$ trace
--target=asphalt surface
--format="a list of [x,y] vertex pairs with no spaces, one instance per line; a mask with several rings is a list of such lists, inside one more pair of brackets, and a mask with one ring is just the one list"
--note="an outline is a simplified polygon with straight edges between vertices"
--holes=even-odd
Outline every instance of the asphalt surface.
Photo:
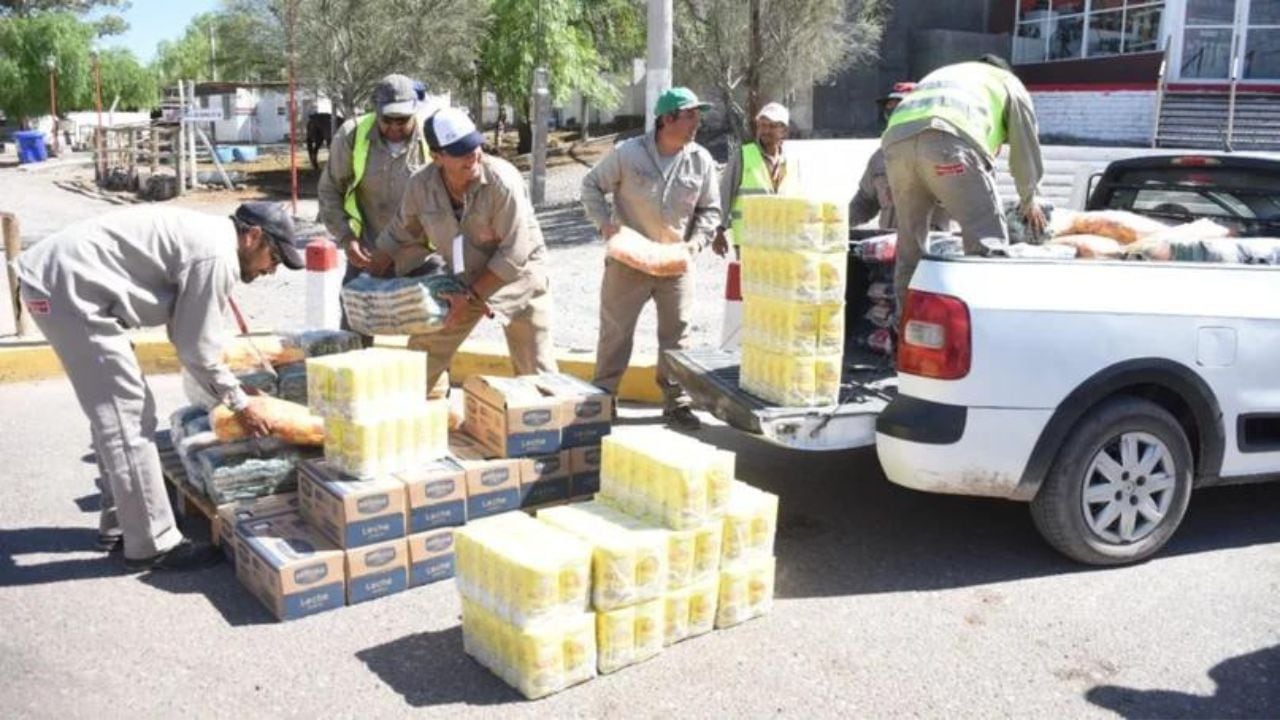
[[[462,653],[458,598],[452,581],[289,623],[277,623],[237,582],[229,566],[176,575],[124,575],[117,557],[92,553],[98,497],[87,429],[65,380],[0,387],[0,456],[6,465],[0,496],[0,703],[4,717],[387,717],[426,713],[443,717],[997,717],[1276,717],[1280,706],[1280,484],[1199,492],[1176,539],[1157,559],[1135,567],[1093,571],[1063,560],[1039,541],[1024,506],[1003,502],[925,495],[885,482],[871,450],[808,456],[769,447],[722,427],[707,427],[699,437],[737,451],[740,477],[781,495],[776,604],[773,615],[679,644],[646,662],[537,702],[526,702]],[[152,378],[162,418],[183,401],[176,376]],[[653,411],[628,408],[626,422],[644,421]]]

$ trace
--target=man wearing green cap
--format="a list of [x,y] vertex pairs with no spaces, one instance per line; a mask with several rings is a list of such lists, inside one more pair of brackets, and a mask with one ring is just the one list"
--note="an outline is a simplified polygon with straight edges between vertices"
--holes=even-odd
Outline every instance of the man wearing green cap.
[[[656,100],[656,131],[621,143],[584,177],[581,194],[586,213],[607,241],[624,225],[652,240],[664,243],[684,243],[691,256],[710,243],[722,217],[715,164],[709,152],[694,141],[703,111],[710,107],[687,88],[677,87],[666,91]],[[601,292],[600,326],[594,384],[614,394],[630,360],[637,318],[650,298],[656,305],[659,354],[656,379],[664,397],[664,420],[681,429],[696,429],[701,424],[690,408],[690,398],[671,377],[664,351],[686,347],[694,294],[692,270],[678,277],[655,277],[607,258]],[[612,208],[605,197],[612,194]]]
[[[377,237],[396,215],[410,175],[430,162],[429,152],[417,114],[422,105],[417,85],[405,75],[393,74],[385,77],[373,88],[372,101],[376,111],[345,122],[331,142],[329,160],[321,176],[317,191],[321,220],[346,253],[347,269],[343,282],[344,286],[368,267]],[[341,327],[348,328],[344,311]]]

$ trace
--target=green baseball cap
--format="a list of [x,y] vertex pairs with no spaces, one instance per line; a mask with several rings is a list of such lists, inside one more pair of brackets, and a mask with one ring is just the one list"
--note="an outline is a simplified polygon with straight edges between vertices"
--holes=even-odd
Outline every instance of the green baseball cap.
[[694,108],[704,111],[712,107],[710,103],[700,102],[696,94],[686,87],[672,87],[661,94],[655,104],[655,115],[660,116],[682,110]]

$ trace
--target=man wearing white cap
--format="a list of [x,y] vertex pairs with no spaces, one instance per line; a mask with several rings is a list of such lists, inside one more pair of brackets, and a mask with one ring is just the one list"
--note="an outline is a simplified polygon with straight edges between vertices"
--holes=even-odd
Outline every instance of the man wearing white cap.
[[721,178],[721,196],[722,206],[730,209],[717,229],[712,248],[720,257],[727,254],[729,245],[725,230],[729,230],[736,256],[739,247],[742,218],[741,197],[754,194],[789,195],[798,192],[799,183],[798,174],[783,152],[783,144],[789,133],[789,110],[779,103],[771,102],[761,108],[755,119],[755,141],[743,145],[740,152],[731,154]]
[[[345,122],[331,143],[329,159],[318,184],[320,219],[345,251],[348,263],[343,286],[368,267],[375,240],[397,211],[410,176],[431,161],[418,115],[421,106],[419,84],[404,75],[392,74],[383,78],[374,88],[371,99],[376,111]],[[341,326],[348,327],[344,312]]]
[[542,234],[520,172],[505,160],[483,153],[481,136],[465,111],[445,107],[423,123],[432,163],[409,179],[399,210],[377,239],[370,270],[376,274],[395,273],[402,276],[420,267],[430,253],[438,253],[467,286],[464,294],[451,296],[451,308],[443,330],[410,338],[408,347],[428,352],[428,382],[432,398],[446,394],[449,380],[445,372],[458,348],[483,316],[492,315],[502,324],[516,375],[557,371],[551,334],[551,300],[545,264],[547,252]]

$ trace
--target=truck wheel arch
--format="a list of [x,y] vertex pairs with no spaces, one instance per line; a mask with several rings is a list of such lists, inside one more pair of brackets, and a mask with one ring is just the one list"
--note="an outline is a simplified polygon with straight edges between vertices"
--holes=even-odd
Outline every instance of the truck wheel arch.
[[1061,402],[1039,436],[1012,499],[1030,501],[1037,493],[1067,435],[1098,404],[1111,397],[1128,394],[1150,399],[1165,407],[1178,418],[1192,444],[1195,461],[1195,478],[1197,486],[1219,474],[1225,447],[1225,433],[1222,422],[1222,411],[1213,392],[1200,376],[1184,365],[1165,358],[1138,358],[1116,364],[1099,371],[1079,385]]

